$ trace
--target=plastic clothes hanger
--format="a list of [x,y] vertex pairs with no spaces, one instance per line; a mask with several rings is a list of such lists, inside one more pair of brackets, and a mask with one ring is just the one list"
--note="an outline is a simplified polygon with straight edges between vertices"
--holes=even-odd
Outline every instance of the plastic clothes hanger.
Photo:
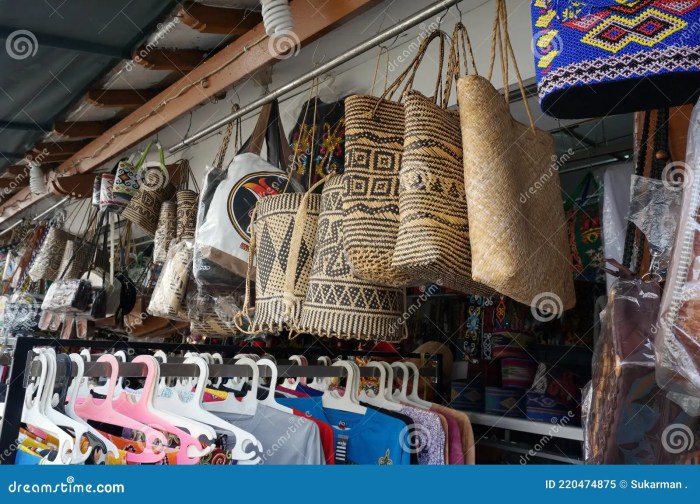
[[402,362],[395,362],[390,365],[396,369],[400,369],[402,372],[401,385],[400,389],[396,390],[393,395],[396,400],[407,405],[422,409],[426,409],[425,407],[410,400],[407,395],[408,384],[410,379],[410,371],[406,364]]
[[75,402],[83,381],[87,382],[87,378],[84,377],[84,369],[85,365],[82,357],[77,354],[70,354],[69,358],[76,366],[76,375],[69,387],[67,394],[68,400],[65,405],[65,411],[68,416],[74,420],[83,423],[88,429],[87,435],[94,447],[95,455],[95,459],[98,464],[103,464],[106,460],[106,455],[110,455],[115,459],[119,458],[120,454],[118,448],[110,441],[76,414],[75,409]]
[[248,365],[252,370],[251,388],[244,397],[240,401],[233,393],[229,393],[225,400],[204,403],[204,409],[211,412],[230,413],[245,415],[254,416],[257,410],[258,401],[257,397],[260,374],[258,365],[251,358],[244,357],[237,360],[237,365]]
[[285,413],[293,414],[292,408],[279,404],[275,399],[275,392],[278,376],[278,371],[277,366],[270,358],[263,358],[257,361],[257,366],[265,366],[269,367],[271,371],[271,375],[269,391],[264,399],[259,403]]
[[[139,355],[131,362],[145,365],[147,370],[143,390],[138,398],[125,392],[121,393],[118,398],[113,401],[114,408],[119,412],[145,424],[152,426],[162,432],[174,435],[179,438],[179,449],[177,453],[177,464],[182,465],[192,465],[198,463],[202,448],[199,441],[183,430],[173,425],[174,416],[165,411],[158,410],[153,403],[157,385],[160,378],[159,364],[155,357],[148,355]],[[214,446],[205,447],[206,454],[211,452]]]
[[[223,358],[221,354],[217,352],[211,355],[212,363],[216,364],[223,365]],[[223,381],[223,380],[222,376],[211,382],[213,387],[217,389],[219,389],[220,388]]]
[[224,420],[203,408],[203,397],[205,389],[205,385],[208,380],[208,366],[202,357],[195,355],[191,355],[185,359],[184,364],[195,364],[199,369],[199,374],[194,392],[190,401],[181,405],[177,413],[196,421],[201,422],[234,435],[236,440],[236,444],[231,451],[231,455],[234,460],[258,463],[262,452],[262,446],[259,440],[248,432]]
[[[306,385],[306,378],[295,377],[297,378],[288,378],[283,382],[284,387],[292,390],[296,390],[299,384]],[[305,366],[304,359],[302,359],[302,356],[296,355],[292,355],[289,359],[297,365],[300,366]]]
[[[82,451],[81,441],[84,437],[89,440],[87,436],[88,429],[81,423],[74,420],[61,411],[55,410],[53,404],[55,396],[57,369],[57,357],[54,348],[45,348],[40,350],[46,354],[48,367],[45,388],[45,393],[43,396],[41,408],[46,417],[73,436],[74,444],[74,448],[71,454],[71,464],[82,464],[89,458],[92,451],[91,445],[88,445],[85,452]],[[65,396],[66,390],[61,393],[57,394],[56,402],[65,401]],[[68,360],[68,373],[70,373],[70,359],[66,357]]]
[[95,421],[130,429],[143,433],[145,437],[142,453],[127,452],[127,461],[138,463],[153,463],[161,461],[165,456],[163,449],[166,445],[165,436],[160,432],[115,410],[113,404],[114,391],[118,376],[119,364],[117,358],[109,354],[104,354],[96,362],[105,362],[111,366],[110,375],[107,383],[108,387],[105,399],[95,399],[89,394],[83,402],[76,403],[75,411],[82,419]]
[[[123,377],[119,377],[119,378],[114,389],[115,390],[113,398],[117,397],[124,391],[123,386]],[[104,396],[106,396],[108,387],[107,381],[104,385],[97,386],[92,389],[94,393]],[[115,357],[121,360],[121,362],[126,362],[127,360],[125,352],[120,350],[114,353],[114,357]]]
[[418,405],[425,409],[431,409],[432,403],[424,400],[419,397],[418,393],[420,378],[420,372],[418,366],[414,363],[406,360],[405,364],[412,373],[413,377],[411,393],[407,396],[409,400],[413,403]]
[[[307,382],[306,386],[324,392],[329,389],[330,383],[330,378],[313,378],[312,380]],[[326,356],[322,356],[317,358],[317,362],[319,365],[330,366],[333,364],[330,358]]]
[[365,389],[360,392],[360,401],[370,404],[377,407],[392,411],[397,411],[401,409],[401,406],[394,402],[387,399],[386,394],[386,368],[379,362],[372,361],[366,364],[366,368],[375,368],[379,370],[379,390],[375,396],[372,392],[371,396]]
[[398,401],[394,399],[393,395],[394,377],[394,368],[392,368],[390,364],[384,361],[377,361],[382,365],[386,371],[386,381],[385,396],[388,402],[392,402],[401,406],[401,405]]
[[33,360],[41,363],[41,370],[40,375],[35,383],[30,383],[27,387],[25,393],[24,407],[22,413],[21,419],[24,423],[35,427],[51,435],[58,440],[58,451],[54,454],[49,454],[42,463],[52,465],[65,465],[70,463],[74,446],[74,439],[47,417],[42,410],[42,396],[45,400],[47,378],[49,369],[47,355],[39,349],[34,349],[36,355]]
[[361,405],[353,399],[351,390],[356,382],[356,375],[359,375],[359,367],[351,361],[339,361],[333,364],[334,367],[342,367],[346,369],[347,373],[347,380],[346,393],[342,396],[330,390],[326,390],[321,397],[323,407],[343,411],[364,415],[367,411],[367,408]]

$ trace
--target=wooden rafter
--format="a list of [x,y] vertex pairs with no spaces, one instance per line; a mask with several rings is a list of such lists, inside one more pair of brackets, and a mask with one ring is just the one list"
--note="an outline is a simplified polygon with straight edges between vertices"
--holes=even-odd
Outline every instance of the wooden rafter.
[[[57,168],[57,173],[83,173],[90,172],[126,150],[146,139],[170,123],[259,70],[265,69],[277,62],[278,58],[268,50],[268,39],[264,37],[264,27],[261,23],[209,58],[195,69],[162,92],[155,98],[131,113]],[[295,32],[302,47],[311,43],[338,26],[380,3],[380,0],[333,0],[319,6],[306,1],[294,1],[289,4],[294,19],[304,20],[295,26]],[[0,212],[12,205],[12,210],[0,214],[0,223],[45,197],[44,195],[32,195],[27,188],[0,204]],[[167,106],[160,105],[167,100]]]
[[105,133],[114,123],[107,121],[83,121],[81,122],[60,122],[54,123],[53,130],[55,133],[67,138],[96,138]]
[[16,189],[18,190],[25,187],[29,186],[29,177],[24,178],[14,178],[8,179],[0,178],[0,190],[11,190]]
[[82,140],[78,141],[56,142],[42,142],[35,144],[32,150],[36,153],[40,153],[44,152],[51,153],[69,153],[74,154],[84,147],[89,144],[90,140]]
[[87,102],[94,106],[105,108],[127,108],[138,107],[157,96],[159,91],[154,89],[149,89],[137,90],[133,89],[123,90],[107,90],[95,89],[87,92],[85,98]]
[[149,50],[145,47],[134,51],[133,60],[138,64],[152,70],[161,70],[187,72],[191,71],[203,62],[206,56],[207,52],[194,49],[157,49]]
[[248,10],[225,8],[205,5],[197,2],[186,2],[179,12],[178,15],[186,25],[203,33],[230,35],[237,37],[241,36],[253,28],[262,21],[262,17],[260,13]]

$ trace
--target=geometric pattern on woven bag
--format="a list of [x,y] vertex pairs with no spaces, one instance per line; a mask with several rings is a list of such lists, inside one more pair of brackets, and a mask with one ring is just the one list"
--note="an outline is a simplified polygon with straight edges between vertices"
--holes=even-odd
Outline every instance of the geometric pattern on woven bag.
[[399,196],[399,172],[403,147],[404,113],[402,104],[369,96],[357,95],[346,99],[345,184],[342,201],[344,248],[357,275],[392,284],[408,284],[411,279],[405,274],[392,267],[391,262],[398,232],[399,216],[398,200]]
[[594,28],[587,33],[581,40],[586,43],[611,52],[616,53],[630,44],[635,42],[646,47],[651,47],[659,43],[674,33],[686,27],[688,23],[682,19],[661,11],[651,8],[632,18],[616,15],[612,15],[603,20]]
[[400,200],[400,226],[393,261],[393,265],[427,281],[439,281],[447,287],[470,293],[492,292],[485,287],[473,282],[471,274],[471,249],[469,238],[467,204],[464,182],[463,154],[458,113],[443,109],[418,92],[410,91],[405,96],[406,123],[404,149],[400,174],[401,185]]
[[344,228],[340,226],[343,216],[343,194],[344,176],[332,175],[325,183],[321,199],[321,206],[316,237],[316,244],[308,288],[302,310],[300,325],[302,330],[321,335],[333,335],[341,338],[360,337],[373,339],[390,337],[391,325],[395,324],[402,311],[403,295],[400,289],[380,286],[368,281],[357,278],[353,275],[342,245]]

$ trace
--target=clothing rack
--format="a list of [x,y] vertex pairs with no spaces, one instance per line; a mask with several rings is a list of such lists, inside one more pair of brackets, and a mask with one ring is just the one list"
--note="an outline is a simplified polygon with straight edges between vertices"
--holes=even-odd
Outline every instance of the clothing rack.
[[[420,367],[421,375],[430,376],[439,388],[442,383],[442,354],[405,354],[394,352],[350,351],[322,347],[282,348],[240,347],[236,346],[114,341],[62,340],[51,338],[20,337],[16,341],[8,382],[4,413],[0,427],[0,455],[6,464],[14,464],[16,455],[16,443],[18,438],[25,393],[25,385],[31,377],[37,373],[33,359],[33,347],[51,347],[67,352],[84,348],[116,351],[123,350],[130,356],[140,351],[144,353],[161,350],[167,353],[182,352],[219,352],[225,359],[241,353],[254,353],[285,357],[302,352],[309,357],[327,356],[332,358],[357,356],[402,359],[409,358],[427,360],[432,365]],[[283,364],[278,367],[278,377],[344,377],[344,368],[328,366],[297,366]],[[233,364],[209,364],[210,378],[222,377],[249,376],[250,368]],[[198,376],[188,364],[161,364],[161,376]],[[108,363],[86,363],[85,376],[110,376]],[[145,372],[141,364],[120,363],[120,376],[143,376]],[[360,368],[364,376],[373,376],[373,370]],[[262,368],[260,376],[267,376],[266,368]]]
[[346,51],[325,63],[316,67],[311,71],[288,83],[230,114],[220,120],[188,137],[168,149],[170,153],[174,153],[205,137],[230,123],[286,94],[364,53],[382,43],[393,38],[433,16],[459,3],[462,0],[441,0],[398,23],[386,30]]

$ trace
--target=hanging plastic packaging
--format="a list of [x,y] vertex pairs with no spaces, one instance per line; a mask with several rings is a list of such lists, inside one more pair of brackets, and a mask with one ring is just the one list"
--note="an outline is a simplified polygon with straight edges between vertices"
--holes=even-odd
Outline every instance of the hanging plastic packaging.
[[656,382],[655,375],[654,335],[661,298],[661,288],[657,280],[648,281],[636,278],[627,270],[627,278],[616,281],[610,293],[607,307],[601,316],[602,324],[601,336],[596,343],[593,361],[593,376],[590,390],[584,391],[585,446],[586,464],[655,464],[676,462],[680,452],[668,448],[675,446],[673,427],[681,426],[690,429],[692,420],[675,404],[667,398]]
[[193,245],[192,241],[185,240],[175,245],[170,249],[152,295],[147,311],[151,315],[167,318],[173,318],[177,317],[184,297],[187,291],[189,276],[192,265]]
[[689,128],[685,163],[671,163],[664,179],[674,183],[684,197],[679,222],[679,226],[669,268],[659,319],[659,330],[656,335],[657,364],[657,380],[683,408],[690,412],[696,408],[696,400],[687,396],[700,397],[700,107],[696,105],[692,114]]

